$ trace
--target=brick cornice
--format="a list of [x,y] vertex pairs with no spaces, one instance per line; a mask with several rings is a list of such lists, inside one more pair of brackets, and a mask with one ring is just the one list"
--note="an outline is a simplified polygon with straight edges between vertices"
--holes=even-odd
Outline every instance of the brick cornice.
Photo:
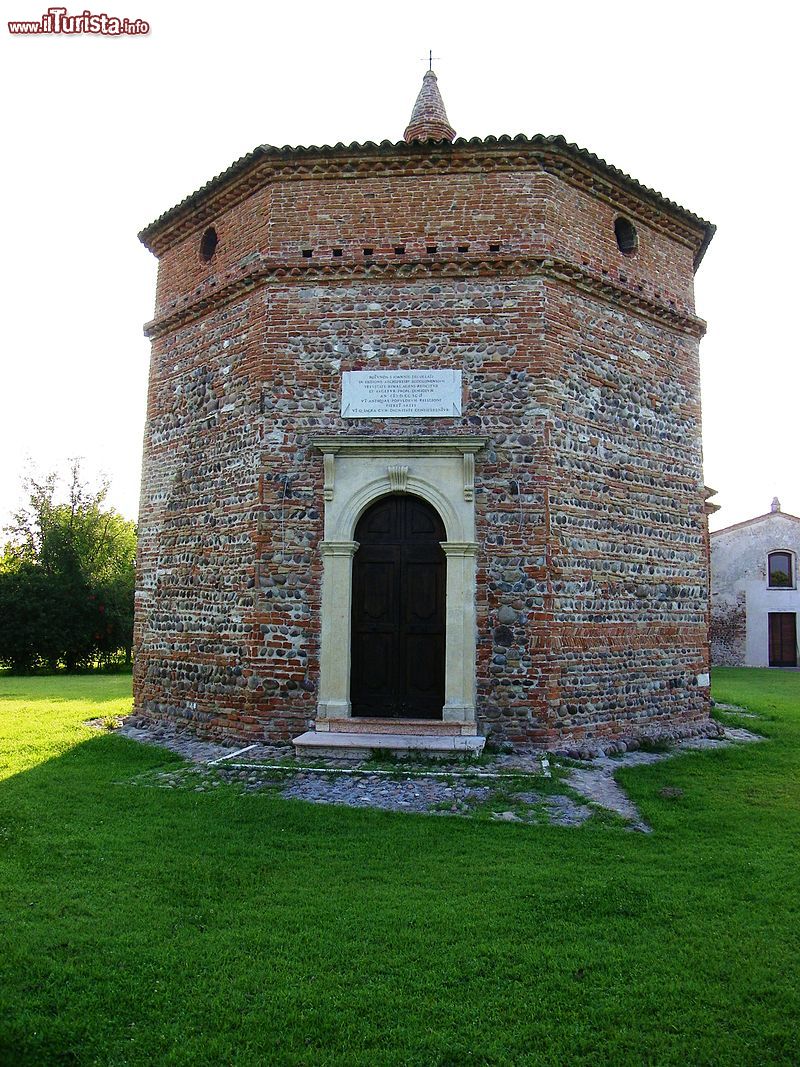
[[226,283],[202,291],[144,326],[144,334],[154,340],[202,317],[216,308],[269,283],[340,284],[360,279],[379,283],[385,280],[397,282],[429,278],[516,277],[535,276],[549,278],[615,306],[622,306],[638,315],[679,332],[699,338],[705,333],[706,325],[702,319],[658,302],[606,279],[602,279],[570,262],[546,256],[497,256],[490,260],[474,257],[456,257],[432,261],[382,261],[343,263],[301,263],[265,258]]
[[677,240],[693,251],[697,266],[713,234],[713,226],[586,151],[559,138],[460,140],[453,145],[443,143],[421,149],[416,145],[355,146],[349,154],[343,145],[332,149],[258,149],[144,229],[138,236],[147,247],[159,256],[260,189],[277,182],[296,180],[341,180],[381,177],[421,178],[439,174],[456,174],[539,171],[549,173],[573,186],[620,209],[637,220]]

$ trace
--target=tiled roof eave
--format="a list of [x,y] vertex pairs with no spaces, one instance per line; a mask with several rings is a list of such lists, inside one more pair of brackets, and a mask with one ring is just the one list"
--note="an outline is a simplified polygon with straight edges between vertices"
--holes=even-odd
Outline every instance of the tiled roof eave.
[[558,135],[552,136],[518,134],[465,139],[460,137],[453,141],[372,142],[315,146],[258,146],[144,228],[137,236],[147,247],[158,254],[172,243],[158,240],[181,219],[191,215],[210,199],[241,181],[248,172],[259,164],[268,162],[300,164],[312,160],[325,160],[346,162],[354,157],[364,160],[386,156],[413,161],[414,157],[421,159],[435,152],[438,157],[463,155],[465,151],[491,154],[511,148],[521,154],[551,153],[576,163],[609,179],[660,211],[675,216],[702,235],[695,257],[696,269],[716,229],[712,224],[642,184],[598,156]]

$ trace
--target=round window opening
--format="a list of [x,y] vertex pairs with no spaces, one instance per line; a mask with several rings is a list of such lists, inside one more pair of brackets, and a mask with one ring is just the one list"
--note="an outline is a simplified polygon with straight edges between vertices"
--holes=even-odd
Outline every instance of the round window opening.
[[200,245],[200,251],[201,259],[205,262],[209,262],[214,255],[218,244],[218,236],[214,228],[210,227],[203,234]]
[[619,217],[615,220],[614,229],[617,244],[620,251],[626,255],[631,255],[636,251],[638,244],[638,238],[636,229],[632,223],[623,217]]

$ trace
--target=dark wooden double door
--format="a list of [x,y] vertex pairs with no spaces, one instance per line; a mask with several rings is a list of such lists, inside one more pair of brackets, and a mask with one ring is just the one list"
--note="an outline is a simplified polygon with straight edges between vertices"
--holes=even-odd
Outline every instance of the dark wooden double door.
[[421,499],[403,494],[384,497],[366,511],[356,527],[355,538],[359,545],[354,558],[353,585],[351,688],[352,715],[359,716],[441,719],[444,700],[445,648],[445,555],[439,543],[447,539],[439,513]]
[[797,667],[797,640],[796,613],[772,612],[769,615],[769,665],[773,667]]

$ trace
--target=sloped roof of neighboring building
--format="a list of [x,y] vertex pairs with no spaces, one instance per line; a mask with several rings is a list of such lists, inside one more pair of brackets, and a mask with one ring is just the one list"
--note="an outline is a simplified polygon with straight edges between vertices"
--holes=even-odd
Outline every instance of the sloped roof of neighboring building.
[[779,510],[769,512],[741,522],[711,532],[712,538],[731,531],[747,527],[775,517],[776,516],[788,519],[794,522],[800,523],[800,517]]

